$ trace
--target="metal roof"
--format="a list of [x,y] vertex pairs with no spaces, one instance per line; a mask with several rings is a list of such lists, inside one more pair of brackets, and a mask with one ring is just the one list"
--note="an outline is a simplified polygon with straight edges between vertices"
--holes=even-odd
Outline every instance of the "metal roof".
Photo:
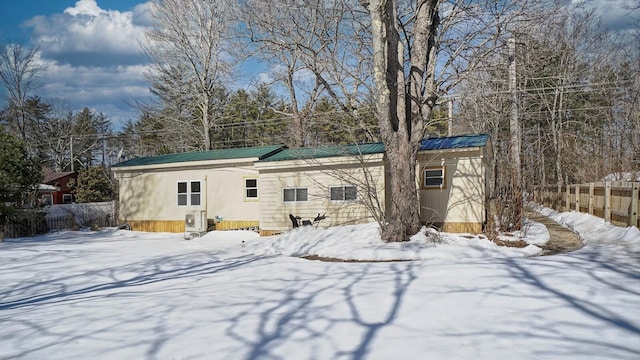
[[221,149],[206,151],[202,151],[170,154],[137,158],[131,159],[114,165],[113,167],[125,167],[163,164],[198,161],[228,160],[232,159],[253,158],[263,159],[286,148],[281,145],[275,145],[273,146],[253,147],[241,148]]
[[[383,142],[372,143],[307,147],[289,149],[282,145],[242,148],[220,149],[216,150],[170,154],[137,158],[118,163],[112,167],[122,167],[152,165],[199,161],[226,160],[248,158],[257,158],[261,161],[277,161],[310,159],[343,156],[349,156],[379,154],[386,152]],[[434,150],[453,149],[486,146],[489,138],[488,134],[468,135],[425,139],[420,142],[420,150]]]
[[384,145],[380,142],[376,143],[355,144],[347,145],[320,146],[314,147],[304,147],[292,149],[286,149],[262,160],[262,162],[269,161],[280,161],[293,160],[312,159],[343,156],[367,155],[384,153]]
[[420,151],[429,150],[437,150],[452,149],[476,147],[482,147],[486,146],[490,136],[486,134],[480,134],[478,135],[469,135],[435,138],[431,138],[423,139],[420,143]]

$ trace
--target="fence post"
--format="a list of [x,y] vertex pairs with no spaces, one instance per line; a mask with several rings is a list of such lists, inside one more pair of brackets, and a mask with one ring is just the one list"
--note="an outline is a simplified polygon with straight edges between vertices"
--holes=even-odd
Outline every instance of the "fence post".
[[580,185],[576,184],[578,185],[575,185],[575,195],[576,199],[575,208],[576,212],[580,213]]
[[566,211],[568,211],[572,208],[570,207],[571,193],[571,189],[569,184],[566,185],[565,203],[565,207]]
[[605,200],[604,209],[604,220],[607,222],[611,222],[611,184],[610,180],[605,182],[604,196]]
[[588,213],[592,215],[593,215],[594,211],[594,183],[589,183],[589,196]]
[[635,182],[633,183],[632,184],[632,193],[630,213],[629,220],[629,226],[638,226],[638,199],[639,193],[640,183],[636,182]]

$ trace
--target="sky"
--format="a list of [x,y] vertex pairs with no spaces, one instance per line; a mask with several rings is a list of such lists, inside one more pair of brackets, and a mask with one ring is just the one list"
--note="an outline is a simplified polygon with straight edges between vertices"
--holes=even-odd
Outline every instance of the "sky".
[[[531,244],[524,248],[504,248],[475,235],[421,232],[405,243],[383,244],[376,223],[322,228],[301,227],[273,237],[260,237],[251,231],[214,231],[186,241],[182,234],[148,233],[113,229],[56,232],[31,238],[6,239],[0,245],[0,264],[12,264],[0,267],[0,358],[7,359],[486,359],[639,359],[640,353],[640,231],[634,227],[616,227],[590,215],[573,212],[558,213],[545,207],[537,210],[578,233],[585,245],[576,251],[548,256],[535,256],[537,245],[550,239],[546,227],[533,224],[523,239]],[[302,259],[310,254],[347,259],[358,259],[364,262],[328,262]]]
[[[73,109],[85,107],[104,114],[118,127],[128,120],[136,120],[137,116],[131,105],[136,100],[147,100],[149,95],[148,84],[142,76],[146,68],[145,61],[139,50],[139,42],[143,37],[143,27],[149,23],[148,3],[140,0],[27,0],[14,1],[3,0],[0,4],[0,43],[16,42],[29,46],[38,46],[41,51],[40,61],[47,66],[40,79],[41,86],[36,93],[46,99],[54,100]],[[634,21],[624,6],[635,0],[574,0],[573,2],[596,8],[603,16],[605,22],[613,29],[622,30],[632,25]],[[266,76],[257,69],[244,67],[241,72],[247,84],[254,78]]]
[[40,61],[46,65],[46,69],[40,73],[39,86],[35,93],[56,103],[63,108],[73,110],[85,107],[104,114],[116,125],[137,118],[130,104],[136,99],[145,99],[148,95],[148,85],[142,76],[145,68],[145,60],[139,51],[138,42],[143,36],[143,26],[148,23],[147,5],[142,1],[113,0],[96,2],[92,0],[25,0],[21,1],[3,1],[0,5],[0,41],[5,43],[16,42],[29,46],[38,46],[41,51]]

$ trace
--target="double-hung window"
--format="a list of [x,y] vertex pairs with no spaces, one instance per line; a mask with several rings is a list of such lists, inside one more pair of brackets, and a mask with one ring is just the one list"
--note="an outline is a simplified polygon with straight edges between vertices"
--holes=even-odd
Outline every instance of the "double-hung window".
[[283,200],[285,203],[290,202],[303,202],[308,201],[308,188],[284,188],[283,191]]
[[440,189],[445,187],[445,172],[444,167],[439,167],[435,168],[425,168],[423,171],[423,187],[428,189],[431,188],[435,189],[436,188]]
[[201,205],[201,181],[182,181],[177,183],[177,202],[178,206],[197,206]]
[[357,198],[357,194],[356,187],[352,185],[345,186],[336,186],[330,187],[330,201],[355,201]]
[[254,178],[249,178],[245,179],[245,198],[248,199],[257,199],[258,197],[258,186],[257,182],[258,180]]

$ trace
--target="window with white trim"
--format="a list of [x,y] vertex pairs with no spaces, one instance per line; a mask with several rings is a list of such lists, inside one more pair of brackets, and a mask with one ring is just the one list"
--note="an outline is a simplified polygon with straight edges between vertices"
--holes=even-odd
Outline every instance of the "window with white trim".
[[73,198],[72,194],[63,194],[63,203],[66,204],[71,204],[73,202]]
[[283,191],[283,202],[303,202],[308,201],[308,188],[284,188]]
[[201,205],[201,181],[182,181],[177,183],[177,205],[180,206],[197,206]]
[[258,197],[258,187],[257,182],[258,180],[254,178],[249,178],[245,179],[245,198],[250,199],[257,199]]
[[355,186],[351,185],[344,186],[334,186],[330,187],[330,201],[355,201],[357,198],[357,191]]
[[423,172],[423,188],[443,188],[445,184],[445,172],[444,167],[439,167],[437,168],[425,168]]

